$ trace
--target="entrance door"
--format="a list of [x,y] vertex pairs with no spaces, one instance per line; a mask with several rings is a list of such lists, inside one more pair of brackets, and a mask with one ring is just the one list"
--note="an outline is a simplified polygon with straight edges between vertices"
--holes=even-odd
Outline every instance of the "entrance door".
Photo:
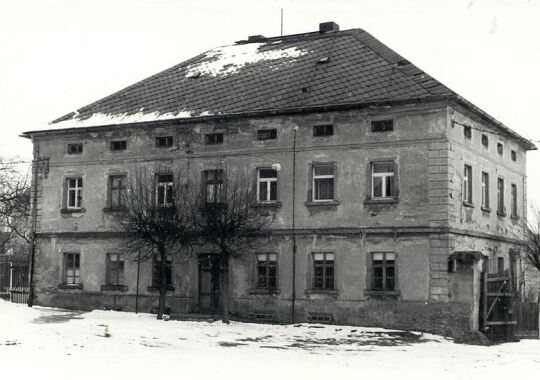
[[214,254],[205,254],[203,255],[199,255],[199,311],[202,313],[220,313],[222,308],[221,301],[220,272],[220,259],[218,255]]

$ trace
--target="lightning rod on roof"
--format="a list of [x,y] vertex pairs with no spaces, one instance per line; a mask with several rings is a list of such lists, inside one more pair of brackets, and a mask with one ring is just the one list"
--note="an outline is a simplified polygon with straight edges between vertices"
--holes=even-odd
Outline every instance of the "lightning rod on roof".
[[281,32],[280,36],[283,36],[283,8],[281,8]]

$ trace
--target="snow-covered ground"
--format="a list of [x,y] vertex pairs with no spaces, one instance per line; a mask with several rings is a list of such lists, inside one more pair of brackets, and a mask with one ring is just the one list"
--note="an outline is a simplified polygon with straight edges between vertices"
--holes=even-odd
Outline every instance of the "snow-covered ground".
[[[373,379],[380,374],[385,379],[498,379],[518,377],[523,380],[538,379],[540,375],[540,340],[530,340],[488,347],[454,344],[451,340],[435,335],[371,328],[304,324],[291,326],[233,323],[225,325],[220,322],[157,321],[153,315],[106,311],[80,312],[12,304],[0,300],[0,378],[5,379],[165,379],[290,379]],[[108,326],[110,336],[106,338],[104,325]]]

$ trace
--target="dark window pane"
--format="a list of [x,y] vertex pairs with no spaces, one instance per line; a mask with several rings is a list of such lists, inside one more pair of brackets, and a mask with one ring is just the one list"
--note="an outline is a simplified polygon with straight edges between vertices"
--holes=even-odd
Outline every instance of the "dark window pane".
[[394,171],[394,163],[390,162],[386,163],[374,163],[373,166],[373,173],[393,173]]
[[277,182],[271,182],[270,187],[270,200],[274,201],[277,200]]
[[388,132],[393,130],[393,120],[379,120],[375,121],[371,121],[371,131],[374,132]]
[[260,169],[259,172],[259,178],[277,178],[277,170],[271,169]]
[[373,197],[382,197],[382,185],[383,187],[382,181],[382,177],[373,177]]
[[393,196],[394,182],[394,178],[393,176],[390,176],[386,177],[386,197],[390,197]]
[[259,200],[264,201],[268,200],[267,199],[267,182],[260,182],[259,185]]

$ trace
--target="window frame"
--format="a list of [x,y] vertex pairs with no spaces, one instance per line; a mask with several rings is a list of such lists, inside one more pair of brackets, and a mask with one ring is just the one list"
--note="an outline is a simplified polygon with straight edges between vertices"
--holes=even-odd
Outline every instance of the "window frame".
[[484,211],[490,211],[490,201],[489,180],[489,173],[487,172],[482,171],[481,178],[482,193],[481,206]]
[[[257,202],[262,203],[274,203],[278,201],[278,191],[279,187],[278,176],[278,171],[270,167],[260,167],[256,169],[257,171]],[[275,177],[261,178],[260,174],[262,170],[273,170],[275,173]],[[261,184],[266,182],[266,195],[267,195],[266,199],[261,199]],[[271,192],[272,187],[272,183],[275,183],[275,199],[271,199],[272,191]]]
[[513,150],[511,150],[511,161],[516,162],[517,162],[517,151]]
[[467,125],[463,125],[463,134],[465,139],[468,140],[472,140],[472,126]]
[[473,205],[473,170],[472,165],[464,164],[463,185],[463,200],[464,204],[469,205]]
[[[272,291],[278,289],[278,257],[277,253],[273,252],[260,252],[255,254],[255,289],[260,290],[267,290]],[[264,268],[264,285],[265,286],[261,285],[259,270],[261,267]],[[273,267],[274,273],[274,283],[272,287],[271,280],[270,271]],[[259,259],[263,255],[267,257],[265,261]],[[272,255],[275,260],[269,260]],[[264,266],[260,264],[264,262]]]
[[[159,268],[159,264],[161,260],[159,253],[155,253],[152,258],[152,267],[151,284],[151,288],[159,289],[160,285],[160,276],[161,276]],[[171,290],[174,289],[174,276],[173,267],[174,269],[173,260],[173,255],[168,254],[166,258],[166,275],[167,278],[166,285],[167,290]]]
[[[370,123],[370,130],[369,128],[370,133],[378,134],[379,133],[390,133],[394,131],[394,119],[390,118],[386,119],[379,119],[371,120]],[[390,129],[384,129],[376,130],[376,126],[379,125],[383,125],[383,127],[386,123],[390,123]]]
[[502,158],[504,155],[504,145],[501,141],[497,142],[497,147],[496,147],[498,155],[500,155]]
[[[123,174],[111,174],[108,178],[108,207],[112,209],[120,209],[126,207],[124,198],[127,193],[127,175]],[[120,177],[121,181],[120,187],[113,187],[114,183],[114,179],[118,179]],[[114,194],[115,191],[118,191],[118,195],[117,204],[114,204],[115,195]]]
[[174,144],[174,139],[172,135],[164,135],[162,136],[155,136],[155,147],[158,148],[169,148],[173,146]]
[[[83,207],[83,203],[84,197],[83,199],[84,184],[82,175],[75,177],[66,177],[65,181],[65,185],[66,197],[65,206],[67,210],[81,210]],[[70,194],[73,190],[74,194],[74,203],[72,206],[71,202]],[[70,183],[73,180],[77,182],[73,188]]]
[[[380,201],[389,200],[397,198],[397,194],[396,187],[397,177],[396,173],[397,169],[397,165],[395,161],[391,160],[379,160],[370,162],[370,199],[374,201]],[[375,165],[384,165],[392,164],[393,172],[381,172],[375,173]],[[381,178],[381,196],[375,196],[375,178]],[[387,192],[387,183],[389,177],[392,177],[391,195],[386,194]]]
[[327,137],[334,136],[335,134],[335,129],[334,124],[330,123],[326,123],[328,124],[321,124],[313,125],[312,128],[312,136],[316,138],[319,137]]
[[[336,288],[335,253],[326,251],[328,252],[312,252],[311,256],[312,262],[312,290],[317,291],[333,291],[337,290]],[[322,275],[318,276],[317,274],[317,268],[322,268]],[[323,254],[323,260],[317,260],[316,259],[316,255],[320,255]],[[320,277],[321,279],[321,286],[317,286],[317,279]],[[332,270],[332,274],[328,276],[328,270],[330,267]],[[329,286],[328,281],[331,276],[331,286]],[[327,257],[331,255],[332,257],[330,261]],[[318,264],[316,263],[322,261],[322,264]],[[331,265],[329,264],[331,261]]]
[[[203,187],[205,204],[222,204],[225,200],[224,175],[225,173],[223,169],[208,169],[203,171]],[[214,200],[209,202],[209,185],[215,187],[219,190],[212,190],[212,194],[214,194]],[[217,179],[207,179],[210,173],[215,174]]]
[[[204,145],[211,145],[209,146],[216,145],[220,145],[224,144],[224,137],[225,137],[223,132],[206,132],[203,137]],[[217,137],[222,136],[219,138]]]
[[127,140],[113,140],[111,141],[110,142],[110,150],[113,151],[122,151],[127,149]]
[[[174,206],[174,175],[171,173],[155,173],[155,206],[158,208],[168,208]],[[158,201],[160,200],[159,193],[160,188],[163,188],[163,202],[161,203]],[[170,176],[172,180],[168,181],[163,181],[159,178],[165,176]],[[168,201],[170,198],[170,202]]]
[[[62,284],[68,286],[78,287],[82,285],[81,280],[81,270],[80,272],[81,264],[81,252],[63,252],[63,261]],[[69,256],[73,256],[72,261],[73,265],[69,269],[68,266]],[[72,276],[68,275],[68,270],[73,270]],[[68,282],[68,278],[72,278],[72,282]]]
[[519,215],[518,214],[518,199],[517,188],[517,184],[513,183],[511,183],[511,217],[514,219],[518,219]]
[[83,153],[83,143],[68,143],[66,146],[66,153],[69,155],[79,155]]
[[[311,168],[311,201],[315,203],[336,202],[336,166],[335,162],[325,163],[320,163],[319,162],[310,164]],[[316,194],[317,190],[316,185],[316,181],[330,179],[332,180],[332,198],[326,198],[324,199],[316,198]],[[321,167],[332,167],[332,175],[316,175],[315,172],[316,168],[320,168]]]
[[[121,253],[111,252],[106,254],[106,285],[116,287],[126,287],[125,266],[125,256]],[[117,260],[110,260],[113,255],[117,255]],[[110,276],[112,272],[115,272],[114,279]],[[118,267],[121,261],[121,269]],[[121,284],[119,279],[122,278]],[[122,276],[119,275],[121,272]]]
[[[380,292],[382,293],[387,292],[391,293],[398,292],[397,260],[398,256],[397,253],[389,251],[376,251],[370,253],[370,263],[369,261],[371,275],[369,287],[368,288],[373,292]],[[380,267],[382,270],[382,287],[380,288],[376,287],[375,284],[376,278],[375,273],[375,269]],[[388,268],[392,268],[394,272],[393,277],[393,286],[391,290],[387,286],[387,277],[388,279],[387,270]],[[382,255],[382,260],[377,260],[383,263],[375,265],[375,255]],[[386,255],[393,255],[393,260],[389,260]],[[392,261],[392,264],[387,264],[388,261]]]
[[482,134],[481,137],[481,143],[484,148],[489,148],[489,138],[487,134]]
[[506,214],[505,207],[504,190],[505,186],[504,182],[504,178],[498,176],[497,181],[497,214],[501,216],[505,216]]
[[[272,141],[277,140],[277,128],[263,128],[256,131],[256,137],[257,141]],[[268,134],[268,137],[264,138],[263,134]]]

